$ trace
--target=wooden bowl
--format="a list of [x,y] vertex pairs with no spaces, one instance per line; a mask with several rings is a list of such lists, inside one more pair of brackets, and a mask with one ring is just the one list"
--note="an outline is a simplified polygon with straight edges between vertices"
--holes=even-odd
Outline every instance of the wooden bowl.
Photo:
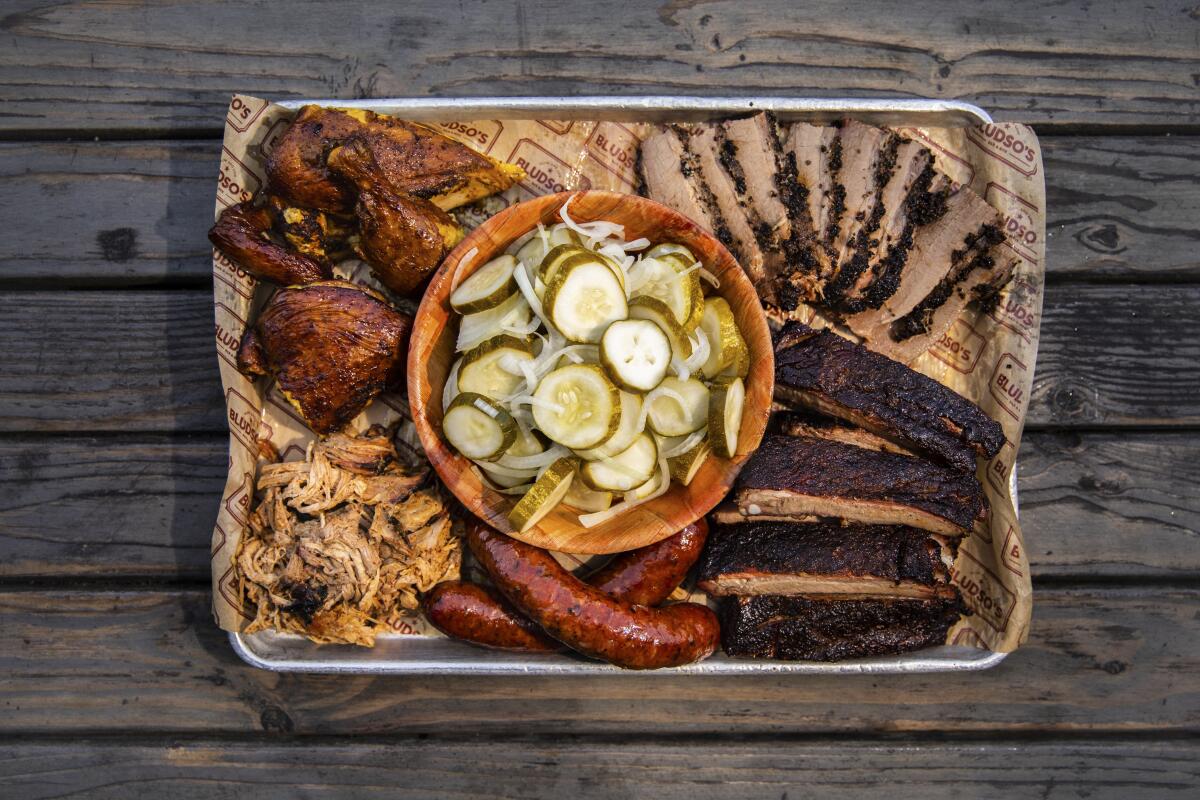
[[663,540],[708,512],[727,495],[746,457],[758,447],[768,420],[774,384],[774,367],[771,337],[756,291],[734,258],[717,239],[688,218],[660,204],[641,197],[603,191],[575,192],[568,213],[578,222],[604,220],[624,224],[627,240],[646,236],[652,243],[675,242],[686,245],[721,282],[719,292],[730,304],[751,353],[750,373],[746,381],[746,400],[737,453],[732,460],[711,455],[688,487],[674,483],[667,493],[590,529],[580,526],[576,512],[560,505],[524,534],[514,531],[506,516],[518,498],[493,491],[485,485],[469,461],[449,448],[441,434],[443,385],[453,361],[458,319],[449,306],[451,283],[465,254],[476,248],[478,252],[458,277],[458,282],[496,256],[540,222],[549,225],[559,222],[558,211],[573,193],[547,195],[509,207],[473,231],[448,255],[426,290],[416,316],[410,342],[407,375],[411,411],[420,440],[437,474],[463,505],[493,527],[535,546],[571,553],[598,554],[621,552]]

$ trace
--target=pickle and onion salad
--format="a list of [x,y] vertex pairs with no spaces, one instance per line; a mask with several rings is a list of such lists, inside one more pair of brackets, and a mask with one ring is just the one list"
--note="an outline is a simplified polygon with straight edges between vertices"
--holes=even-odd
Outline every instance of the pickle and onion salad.
[[449,295],[452,308],[461,315],[454,362],[443,395],[444,433],[451,446],[474,463],[495,490],[520,497],[508,517],[514,528],[525,532],[561,502],[580,512],[580,523],[589,528],[666,492],[672,481],[688,485],[710,454],[733,457],[743,412],[749,352],[728,302],[712,292],[718,281],[680,244],[625,241],[623,227],[609,222],[576,223],[569,217],[568,202],[559,213],[563,223],[540,227],[457,284]]

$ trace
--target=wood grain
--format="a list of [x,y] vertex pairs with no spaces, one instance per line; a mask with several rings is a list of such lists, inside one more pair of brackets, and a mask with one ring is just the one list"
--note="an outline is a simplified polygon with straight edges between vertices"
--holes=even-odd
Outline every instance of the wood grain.
[[1193,741],[1167,741],[1148,748],[1143,740],[1046,743],[1009,740],[964,743],[728,742],[715,746],[692,743],[642,742],[532,741],[502,737],[490,742],[380,741],[350,743],[187,741],[157,743],[93,741],[82,744],[12,742],[0,746],[0,776],[10,791],[27,798],[53,798],[82,794],[97,798],[128,798],[152,790],[160,796],[220,799],[252,793],[256,798],[333,797],[579,798],[652,797],[662,800],[825,798],[832,800],[890,800],[898,796],[950,800],[966,797],[1035,796],[1051,800],[1124,800],[1131,797],[1185,797],[1200,787],[1199,745]]
[[0,734],[16,735],[121,732],[277,732],[326,735],[415,733],[507,737],[518,719],[521,735],[712,735],[948,731],[1184,732],[1200,728],[1200,700],[1193,677],[1200,666],[1200,591],[1161,588],[1050,590],[1039,591],[1030,642],[991,672],[901,676],[737,676],[721,678],[643,674],[565,679],[533,676],[380,678],[267,673],[241,664],[212,622],[206,594],[194,591],[94,592],[21,591],[0,593],[0,625],[11,645],[0,651]]
[[[168,282],[207,283],[211,278],[211,250],[206,238],[217,180],[219,142],[151,141],[0,144],[0,212],[22,236],[0,238],[0,282],[54,281],[54,285],[137,284]],[[1047,272],[1050,279],[1200,281],[1200,137],[1049,137],[1041,138],[1046,171],[1049,242]]]
[[[216,364],[211,297],[206,291],[0,291],[0,432],[89,432],[96,431],[192,432],[225,430],[225,414]],[[1200,318],[1194,313],[1200,302],[1200,285],[1144,286],[1132,291],[1122,285],[1049,286],[1045,300],[1041,342],[1027,422],[1034,427],[1154,426],[1173,427],[1200,423]]]
[[[465,507],[490,526],[537,547],[573,553],[602,554],[630,551],[665,539],[713,509],[729,492],[743,463],[759,445],[769,417],[774,385],[773,342],[755,288],[729,251],[711,234],[680,213],[648,199],[606,191],[549,194],[507,208],[472,231],[448,256],[430,281],[415,318],[409,344],[407,379],[413,421],[425,452],[442,481]],[[578,512],[559,505],[527,530],[520,530],[507,519],[516,499],[488,489],[470,462],[447,445],[442,429],[442,396],[452,364],[460,316],[449,308],[454,277],[464,280],[534,228],[552,224],[569,199],[571,217],[580,224],[601,221],[623,225],[626,240],[647,239],[654,244],[675,243],[683,245],[719,279],[719,295],[725,299],[748,349],[750,365],[745,381],[745,402],[733,458],[709,457],[687,486],[676,481],[665,494],[588,529],[579,522]]]
[[[0,578],[12,580],[75,576],[92,579],[124,577],[208,581],[210,536],[226,472],[228,443],[221,433],[202,436],[19,437],[0,441]],[[1018,462],[1022,520],[1035,583],[1047,578],[1084,579],[1094,576],[1193,579],[1200,577],[1200,550],[1195,544],[1200,531],[1200,443],[1192,433],[1156,432],[1107,433],[1031,432],[1025,438]]]
[[0,126],[11,132],[118,131],[217,131],[233,91],[277,99],[293,98],[612,93],[693,94],[767,94],[960,98],[980,104],[1000,118],[1045,123],[1195,125],[1200,119],[1195,76],[1200,70],[1195,38],[1200,16],[1190,1],[1139,7],[1134,24],[1122,3],[1023,3],[981,12],[977,2],[910,0],[900,13],[879,14],[872,7],[848,8],[843,2],[677,2],[658,7],[642,3],[411,3],[385,8],[369,2],[312,2],[297,14],[278,14],[255,3],[182,2],[151,5],[20,0],[7,3],[0,21]]

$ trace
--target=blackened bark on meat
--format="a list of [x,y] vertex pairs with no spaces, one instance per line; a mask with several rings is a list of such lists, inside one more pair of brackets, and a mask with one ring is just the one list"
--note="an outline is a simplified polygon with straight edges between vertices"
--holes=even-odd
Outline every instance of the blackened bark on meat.
[[[931,293],[913,308],[909,313],[893,322],[888,332],[893,340],[899,342],[928,332],[934,313],[947,301],[968,275],[977,270],[989,271],[996,265],[990,249],[1004,240],[1004,233],[997,227],[988,223],[965,241],[963,250],[955,252],[953,257],[955,265]],[[966,257],[973,253],[973,257]]]
[[746,179],[741,165],[737,156],[737,149],[735,143],[723,135],[719,133],[720,146],[718,152],[718,160],[722,167],[726,171],[733,183],[736,193],[741,197],[745,195],[747,191]]
[[975,453],[992,459],[1006,441],[1001,426],[973,403],[947,387],[895,361],[826,330],[818,332],[800,323],[789,323],[777,337],[776,358],[777,396],[840,418],[897,441],[963,471],[975,472]]
[[840,172],[843,164],[842,142],[840,136],[833,140],[830,149],[828,168],[832,182],[828,200],[829,206],[828,221],[826,230],[818,233],[820,237],[824,242],[826,247],[830,252],[831,258],[835,257],[830,244],[836,237],[840,229],[842,216],[845,210],[845,202],[846,190],[841,180]]
[[329,587],[324,584],[311,585],[307,583],[283,583],[280,587],[287,595],[291,601],[288,605],[280,607],[282,611],[293,615],[303,621],[305,625],[310,625],[314,616],[322,607],[326,599]]
[[949,631],[962,616],[970,613],[960,598],[942,599],[838,599],[833,597],[760,595],[727,598],[721,601],[719,612],[723,648],[729,656],[822,661],[901,653],[944,644]]
[[948,585],[948,569],[942,558],[942,544],[925,531],[907,526],[844,524],[837,522],[800,523],[772,522],[752,523],[713,526],[698,573],[698,586],[711,594],[722,576],[755,574],[781,576],[796,574],[837,578],[877,578],[897,584],[905,582],[931,588]]
[[[987,506],[981,486],[973,474],[948,469],[919,458],[872,450],[829,440],[787,436],[767,436],[745,465],[737,480],[735,496],[738,508],[747,514],[755,505],[771,516],[771,500],[783,496],[820,500],[842,509],[863,508],[863,520],[909,524],[950,533],[969,533]],[[848,516],[849,511],[829,515]]]
[[680,125],[670,127],[680,139],[685,155],[679,169],[685,177],[696,177],[695,185],[700,198],[712,220],[714,229],[713,233],[726,248],[733,247],[734,239],[717,201],[711,189],[701,176],[698,160],[690,144],[690,133]]

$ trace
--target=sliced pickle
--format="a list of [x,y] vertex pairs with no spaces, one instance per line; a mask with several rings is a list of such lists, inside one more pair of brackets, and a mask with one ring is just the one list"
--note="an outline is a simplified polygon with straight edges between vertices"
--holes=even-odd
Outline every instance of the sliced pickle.
[[518,291],[500,304],[487,310],[462,316],[456,343],[456,351],[462,352],[472,348],[500,333],[505,333],[502,326],[525,327],[532,318],[532,311],[523,294]]
[[548,285],[562,264],[569,260],[582,256],[595,259],[595,254],[591,251],[576,244],[565,244],[554,247],[539,264],[535,275]]
[[656,298],[641,295],[630,300],[628,306],[628,318],[649,320],[659,326],[667,336],[674,357],[685,360],[692,355],[692,346],[686,332],[676,319],[666,304]]
[[716,453],[724,458],[732,458],[736,453],[738,439],[745,399],[745,388],[741,378],[733,377],[718,380],[712,385],[709,416],[709,438]]
[[613,504],[613,494],[608,491],[599,491],[588,488],[582,480],[573,480],[561,503],[586,513],[592,513],[606,510]]
[[576,454],[587,460],[593,460],[609,458],[629,447],[641,432],[637,427],[641,412],[642,400],[640,395],[622,391],[620,403],[620,421],[617,429],[606,441],[592,448],[576,450]]
[[513,488],[532,481],[536,476],[536,470],[533,470],[531,475],[527,477],[518,477],[500,473],[488,468],[483,462],[475,462],[480,469],[486,479],[497,487],[503,489]]
[[663,436],[679,436],[689,434],[704,427],[708,421],[710,400],[708,388],[697,379],[691,378],[685,381],[673,376],[667,376],[662,382],[656,391],[668,390],[682,398],[683,402],[673,396],[664,393],[656,394],[650,402],[648,413],[648,424],[653,431]]
[[462,314],[470,314],[496,307],[515,294],[519,290],[512,274],[519,263],[514,256],[505,254],[485,264],[470,275],[451,293],[450,302],[452,308]]
[[580,476],[585,484],[594,490],[624,492],[632,490],[650,480],[657,464],[658,451],[653,437],[644,433],[639,435],[627,449],[608,459],[584,462],[580,471]]
[[632,392],[648,392],[660,383],[670,365],[672,349],[667,336],[658,325],[648,320],[638,319],[628,319],[611,323],[600,339],[599,359],[614,382],[623,389]]
[[561,501],[569,489],[576,473],[577,460],[570,457],[563,457],[550,464],[539,478],[508,514],[509,523],[520,532],[524,532],[535,525]]
[[682,271],[687,265],[681,267],[682,259],[668,257],[664,258],[641,258],[630,271],[638,274],[632,281],[638,287],[632,291],[633,297],[652,297],[662,302],[669,308],[674,319],[686,332],[691,332],[698,325],[703,309],[703,296],[698,276],[695,271],[683,275]]
[[500,457],[514,442],[517,432],[516,423],[507,410],[489,398],[475,392],[463,392],[452,401],[443,419],[443,430],[448,441],[458,452],[470,459],[489,461]]
[[668,467],[671,475],[674,480],[685,486],[688,486],[712,451],[705,439],[687,452],[668,459]]
[[542,378],[534,392],[533,417],[538,428],[550,439],[572,449],[592,448],[606,441],[618,430],[621,416],[620,391],[607,377],[602,367],[595,364],[578,364],[556,369]]
[[676,243],[660,243],[651,247],[644,252],[644,257],[657,258],[661,258],[672,254],[679,255],[686,259],[688,266],[697,260],[692,252],[686,246]]
[[461,392],[475,392],[497,400],[502,400],[514,394],[525,380],[519,369],[508,370],[504,368],[504,358],[533,361],[535,346],[533,340],[503,334],[487,340],[464,354],[459,372],[458,385]]
[[710,355],[699,371],[708,379],[714,378],[725,369],[735,365],[740,347],[744,346],[734,315],[727,301],[720,297],[711,297],[705,300],[703,314],[700,327],[706,336],[710,346]]
[[657,471],[651,478],[641,485],[625,493],[624,499],[629,500],[642,500],[654,493],[658,490],[662,477]]
[[597,343],[606,328],[613,322],[627,318],[628,311],[625,293],[609,266],[590,256],[586,259],[567,259],[548,283],[543,300],[543,308],[548,318],[569,341],[584,343]]
[[719,373],[718,377],[737,377],[745,379],[748,374],[750,366],[750,356],[748,348],[744,340],[739,334],[735,345],[733,361]]

